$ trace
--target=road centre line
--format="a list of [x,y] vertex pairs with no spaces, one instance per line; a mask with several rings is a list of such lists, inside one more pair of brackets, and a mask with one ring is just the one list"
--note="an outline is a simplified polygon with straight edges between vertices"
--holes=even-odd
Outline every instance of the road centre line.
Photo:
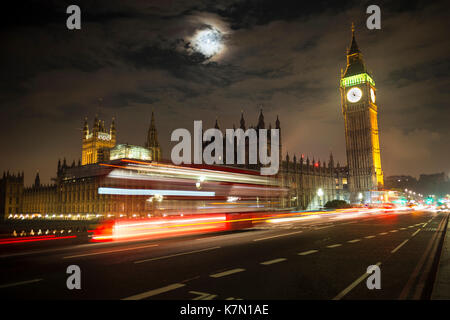
[[170,255],[153,258],[146,259],[142,260],[134,261],[135,264],[152,261],[165,259],[178,256],[184,255],[201,252],[208,251],[220,248],[219,246],[215,246],[217,247],[212,247],[204,249],[196,250],[188,252],[184,252]]
[[379,235],[385,235],[389,233],[386,232],[381,232],[383,233],[379,233]]
[[67,259],[80,257],[98,255],[112,253],[127,251],[132,250],[141,249],[158,246],[158,244],[154,244],[150,245],[136,247],[115,250],[111,250],[99,252],[90,253],[75,255],[63,257],[63,259]]
[[[365,273],[361,276],[346,288],[333,298],[332,300],[339,300],[345,296],[347,294],[361,282],[366,279],[369,275],[369,273]],[[381,262],[379,262],[375,265],[380,266],[381,264]]]
[[303,252],[297,254],[299,255],[303,255],[301,256],[307,255],[318,252],[318,250],[310,250],[308,251]]
[[140,300],[153,296],[170,291],[174,290],[178,288],[186,286],[184,285],[186,284],[176,283],[167,286],[152,290],[139,294],[135,295],[122,299],[123,300]]
[[353,239],[355,240],[346,241],[349,243],[355,243],[361,241],[360,239]]
[[393,233],[398,232],[398,230],[392,230],[389,232]]
[[211,274],[210,277],[215,278],[223,277],[229,275],[245,271],[245,269],[241,268],[235,268],[237,269],[233,269],[218,273],[214,274]]
[[342,244],[335,244],[331,245],[328,245],[327,248],[333,248],[342,246]]
[[269,265],[277,263],[288,260],[285,258],[279,258],[277,259],[270,260],[268,261],[262,262],[259,264],[265,265]]
[[304,231],[298,231],[296,232],[286,233],[284,234],[272,236],[261,238],[255,239],[252,241],[260,241],[269,239],[274,238],[285,236],[288,236],[289,235],[302,233]]
[[421,229],[419,229],[413,233],[411,237],[414,237],[417,233],[421,231]]
[[394,249],[390,252],[392,253],[395,253],[397,251],[405,244],[410,240],[408,239],[407,239],[404,241]]
[[369,239],[377,237],[374,235],[369,235],[371,236],[367,236],[364,238]]

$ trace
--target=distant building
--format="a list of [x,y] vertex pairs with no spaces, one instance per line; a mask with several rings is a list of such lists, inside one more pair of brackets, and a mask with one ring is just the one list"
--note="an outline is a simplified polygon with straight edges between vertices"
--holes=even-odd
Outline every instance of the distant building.
[[417,189],[417,185],[418,183],[417,179],[411,176],[401,175],[398,175],[394,176],[390,176],[385,178],[385,187],[388,189],[399,189],[399,191],[403,191],[404,189],[413,190]]
[[444,172],[433,174],[421,174],[418,181],[418,191],[426,195],[435,195],[438,197],[442,197],[445,195],[450,193],[450,183],[449,179]]
[[17,214],[21,213],[22,207],[22,195],[24,187],[24,173],[11,174],[9,171],[3,173],[3,176],[0,180],[0,212],[1,216],[6,216],[10,214]]
[[155,124],[154,113],[152,110],[151,121],[150,126],[148,131],[147,138],[145,145],[145,147],[151,151],[151,156],[154,161],[161,161],[162,157],[162,153],[158,138],[156,127]]
[[85,120],[83,129],[82,146],[82,165],[92,164],[101,161],[103,161],[109,157],[109,150],[115,146],[116,142],[116,132],[114,118],[112,120],[109,130],[106,129],[104,121],[99,120],[96,115],[94,122],[92,130],[89,130],[87,119],[86,117]]
[[[280,199],[281,206],[286,208],[305,209],[316,209],[325,205],[327,201],[338,199],[349,201],[348,188],[348,171],[346,167],[341,167],[338,162],[336,166],[331,153],[328,163],[314,160],[306,159],[302,155],[298,161],[295,155],[291,159],[287,153],[284,159],[282,157],[282,145],[281,122],[277,116],[274,129],[280,129],[279,158],[279,171],[277,175],[281,186],[288,188],[289,192],[287,197]],[[239,128],[245,131],[249,128],[255,129],[258,133],[256,144],[259,144],[259,129],[268,129],[268,144],[270,147],[270,134],[271,124],[266,125],[262,109],[257,119],[257,125],[252,125],[247,128],[243,113],[241,115]],[[255,170],[260,170],[260,164],[249,164],[249,142],[246,138],[245,152],[246,160],[244,165],[235,164],[230,166]],[[217,119],[213,128],[220,129]],[[236,148],[234,158],[237,159]],[[204,143],[203,147],[207,146],[209,143]],[[269,155],[272,150],[268,150]]]
[[123,158],[143,160],[148,161],[152,161],[152,151],[146,148],[139,146],[135,146],[127,144],[119,144],[110,150],[110,155],[109,160],[123,159]]
[[74,160],[71,165],[67,164],[66,159],[58,162],[56,176],[51,184],[41,184],[38,172],[36,175],[34,185],[24,188],[24,172],[16,175],[5,172],[0,180],[0,194],[1,216],[6,218],[21,214],[26,215],[65,215],[109,214],[122,213],[130,206],[136,212],[141,212],[143,208],[133,207],[133,204],[121,202],[115,197],[113,202],[111,195],[98,195],[98,188],[104,180],[106,173],[111,170],[98,164],[125,158],[146,161],[161,160],[161,149],[159,145],[153,113],[145,147],[126,144],[116,145],[116,131],[114,117],[108,130],[103,122],[96,117],[91,131],[85,117],[82,140],[82,159],[76,164]]
[[347,65],[345,71],[341,73],[340,89],[342,110],[344,117],[346,146],[349,175],[349,184],[352,202],[357,198],[357,194],[362,193],[369,194],[373,191],[381,189],[384,185],[383,176],[381,165],[378,123],[377,117],[378,109],[376,102],[376,90],[375,83],[371,75],[368,71],[363,60],[362,54],[358,47],[355,37],[354,27],[352,25],[352,39],[350,47],[347,51]]

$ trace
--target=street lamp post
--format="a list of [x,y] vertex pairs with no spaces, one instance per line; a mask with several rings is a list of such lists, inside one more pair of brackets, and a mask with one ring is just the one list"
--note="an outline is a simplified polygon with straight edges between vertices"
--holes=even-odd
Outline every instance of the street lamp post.
[[360,193],[358,193],[358,198],[361,205],[362,203],[363,195],[360,191]]
[[317,192],[317,194],[319,197],[319,204],[322,208],[322,197],[324,193],[322,189],[323,188],[319,188]]

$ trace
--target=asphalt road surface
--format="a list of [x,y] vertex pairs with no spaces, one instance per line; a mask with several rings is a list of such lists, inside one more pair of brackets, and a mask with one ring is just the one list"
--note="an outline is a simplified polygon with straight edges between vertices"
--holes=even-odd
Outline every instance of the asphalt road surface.
[[[193,300],[317,299],[429,299],[436,271],[436,263],[448,214],[424,211],[398,211],[400,212],[311,216],[295,221],[283,220],[279,223],[266,223],[248,230],[136,242],[83,244],[29,249],[23,248],[19,251],[4,250],[4,246],[0,248],[0,297],[11,299],[141,299],[166,300],[179,299]],[[81,270],[81,290],[69,290],[65,284],[69,275],[65,272],[69,265],[78,265]],[[368,290],[366,283],[369,274],[365,271],[372,265],[378,265],[381,272],[381,289]]]

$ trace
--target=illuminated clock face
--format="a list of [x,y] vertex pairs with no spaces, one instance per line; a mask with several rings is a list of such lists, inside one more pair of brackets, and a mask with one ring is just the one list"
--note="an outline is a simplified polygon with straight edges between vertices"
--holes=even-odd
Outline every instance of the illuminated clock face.
[[375,93],[373,88],[370,89],[371,99],[374,104],[375,102]]
[[352,102],[353,103],[357,102],[361,99],[362,95],[362,90],[357,87],[353,87],[355,88],[351,88],[347,93],[347,97],[348,101]]

